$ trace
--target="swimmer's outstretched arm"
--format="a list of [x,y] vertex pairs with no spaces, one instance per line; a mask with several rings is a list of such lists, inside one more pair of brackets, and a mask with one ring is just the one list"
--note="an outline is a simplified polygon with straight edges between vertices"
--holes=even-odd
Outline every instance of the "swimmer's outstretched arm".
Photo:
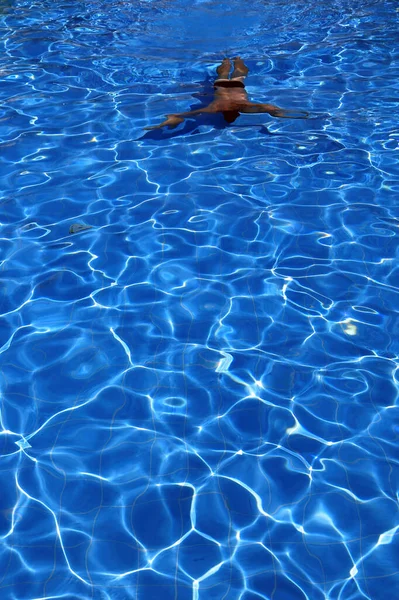
[[274,117],[283,118],[305,119],[308,118],[309,114],[308,112],[299,110],[295,110],[283,109],[271,104],[260,104],[252,103],[240,108],[240,113],[267,113]]
[[184,121],[186,117],[193,115],[197,115],[201,113],[211,113],[216,111],[211,108],[211,104],[207,107],[203,107],[203,108],[192,111],[175,114],[171,114],[167,115],[167,119],[159,125],[147,127],[143,128],[146,130],[151,130],[161,128],[168,125],[171,129],[176,127],[176,126]]

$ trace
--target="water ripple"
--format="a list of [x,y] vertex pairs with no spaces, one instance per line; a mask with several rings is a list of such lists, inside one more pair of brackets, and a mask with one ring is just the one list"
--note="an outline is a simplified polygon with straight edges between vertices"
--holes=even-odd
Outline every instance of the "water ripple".
[[[397,8],[393,2],[335,0],[330,6],[255,2],[250,5],[196,0],[190,5],[160,1],[71,3],[23,0],[0,0],[0,96],[2,187],[0,194],[0,366],[1,372],[0,467],[0,590],[4,599],[193,600],[376,600],[395,597],[398,575],[398,318],[397,235],[399,216],[395,201],[398,189],[397,66]],[[209,102],[216,67],[223,56],[242,55],[250,69],[246,87],[251,100],[310,111],[310,120],[277,120],[265,115],[243,115],[230,127],[217,117],[203,117],[171,131],[145,133],[142,129],[170,113]]]

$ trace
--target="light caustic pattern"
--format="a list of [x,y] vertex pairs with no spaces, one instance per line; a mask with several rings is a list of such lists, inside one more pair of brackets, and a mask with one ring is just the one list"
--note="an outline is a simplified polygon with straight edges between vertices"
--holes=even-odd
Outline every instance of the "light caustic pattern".
[[[397,236],[398,228],[398,67],[396,3],[333,1],[325,11],[319,3],[264,2],[223,4],[210,2],[29,2],[8,0],[0,2],[1,190],[1,245],[0,598],[7,600],[59,599],[108,600],[377,600],[396,597],[398,586],[398,299]],[[242,55],[250,69],[247,88],[251,100],[310,111],[310,120],[277,120],[265,115],[244,115],[228,127],[216,116],[186,122],[173,131],[143,132],[143,127],[161,122],[165,114],[207,102],[216,66],[224,56]],[[91,229],[69,236],[73,223],[91,224]]]

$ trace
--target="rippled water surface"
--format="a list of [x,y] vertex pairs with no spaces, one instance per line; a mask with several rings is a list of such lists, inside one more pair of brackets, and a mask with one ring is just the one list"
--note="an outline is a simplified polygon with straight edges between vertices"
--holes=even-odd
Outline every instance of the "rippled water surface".
[[[0,106],[1,363],[0,480],[0,597],[6,600],[61,599],[68,600],[394,600],[399,586],[398,355],[398,104],[399,46],[397,2],[368,0],[215,2],[204,0],[114,1],[0,0]],[[251,71],[245,83],[251,100],[309,112],[308,120],[275,119],[267,115],[242,115],[230,126],[218,115],[189,120],[173,130],[144,131],[144,127],[159,124],[167,113],[189,110],[210,102],[215,69],[223,57],[241,55]]]

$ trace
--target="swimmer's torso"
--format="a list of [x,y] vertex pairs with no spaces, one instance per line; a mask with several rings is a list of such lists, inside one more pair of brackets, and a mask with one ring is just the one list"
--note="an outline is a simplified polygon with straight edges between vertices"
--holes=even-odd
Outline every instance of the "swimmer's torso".
[[245,106],[248,102],[248,97],[244,87],[225,87],[215,86],[215,97],[214,102],[218,107],[220,111],[226,110],[230,110],[239,109],[240,106]]

